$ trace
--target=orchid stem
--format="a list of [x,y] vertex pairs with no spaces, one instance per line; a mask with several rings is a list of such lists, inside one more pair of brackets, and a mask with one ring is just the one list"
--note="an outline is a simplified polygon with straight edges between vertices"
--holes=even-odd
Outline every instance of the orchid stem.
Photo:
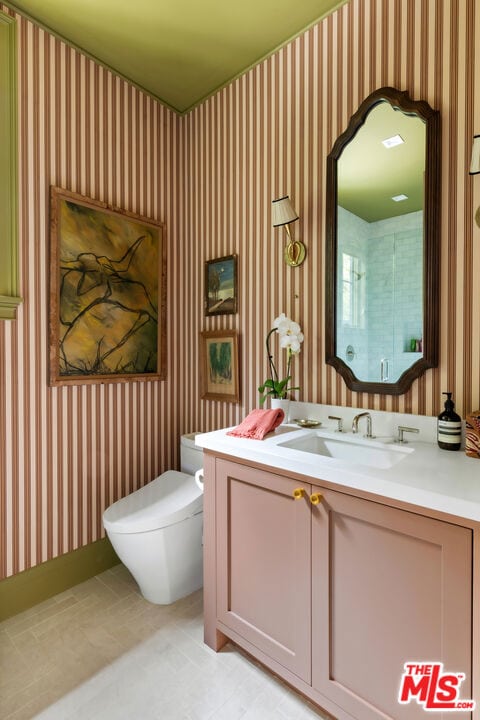
[[275,332],[275,328],[272,328],[267,335],[266,340],[267,358],[268,356],[270,375],[273,382],[278,382],[278,374],[276,370],[270,350],[270,339],[271,335]]
[[287,370],[287,378],[291,377],[290,376],[291,361],[292,357],[292,352],[290,348],[288,350]]

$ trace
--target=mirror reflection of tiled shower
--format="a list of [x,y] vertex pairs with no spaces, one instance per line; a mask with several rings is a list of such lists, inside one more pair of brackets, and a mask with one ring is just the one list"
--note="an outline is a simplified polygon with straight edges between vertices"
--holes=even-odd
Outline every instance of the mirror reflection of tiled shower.
[[351,368],[358,380],[374,382],[395,382],[421,355],[423,327],[423,260],[422,211],[369,223],[340,207],[338,211],[338,257],[342,259],[338,264],[337,293],[337,352]]

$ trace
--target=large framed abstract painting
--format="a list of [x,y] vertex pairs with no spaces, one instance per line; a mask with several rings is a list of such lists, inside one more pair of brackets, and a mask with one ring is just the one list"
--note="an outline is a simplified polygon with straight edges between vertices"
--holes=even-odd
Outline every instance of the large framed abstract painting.
[[66,385],[163,379],[165,375],[165,333],[166,269],[163,225],[157,222],[128,212],[112,208],[103,203],[52,186],[51,191],[50,242],[50,385]]
[[236,331],[226,330],[216,330],[201,332],[201,399],[218,400],[239,403],[239,382],[238,337]]

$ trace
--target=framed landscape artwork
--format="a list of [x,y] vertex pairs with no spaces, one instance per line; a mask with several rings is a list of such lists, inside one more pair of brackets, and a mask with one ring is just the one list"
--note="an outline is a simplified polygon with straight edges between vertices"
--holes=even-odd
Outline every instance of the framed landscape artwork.
[[220,400],[235,403],[239,403],[239,380],[237,331],[227,330],[201,332],[201,399]]
[[110,207],[105,204],[52,186],[50,225],[50,385],[67,385],[161,379],[165,377],[165,324],[166,270],[163,226],[155,221]]
[[205,316],[237,313],[237,255],[231,255],[205,262],[205,279],[204,283],[205,293]]

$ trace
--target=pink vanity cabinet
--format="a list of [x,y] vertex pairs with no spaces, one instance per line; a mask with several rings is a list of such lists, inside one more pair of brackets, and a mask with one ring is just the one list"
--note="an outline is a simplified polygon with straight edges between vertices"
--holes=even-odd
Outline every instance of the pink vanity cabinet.
[[[205,452],[204,544],[205,556],[205,642],[217,651],[229,638],[338,720],[425,720],[430,714],[415,702],[401,706],[397,700],[405,661],[441,661],[448,670],[467,674],[461,688],[461,698],[472,698],[472,528],[387,504],[384,498],[370,499],[348,490],[342,491],[285,472]],[[472,718],[471,712],[434,712],[436,719]]]

